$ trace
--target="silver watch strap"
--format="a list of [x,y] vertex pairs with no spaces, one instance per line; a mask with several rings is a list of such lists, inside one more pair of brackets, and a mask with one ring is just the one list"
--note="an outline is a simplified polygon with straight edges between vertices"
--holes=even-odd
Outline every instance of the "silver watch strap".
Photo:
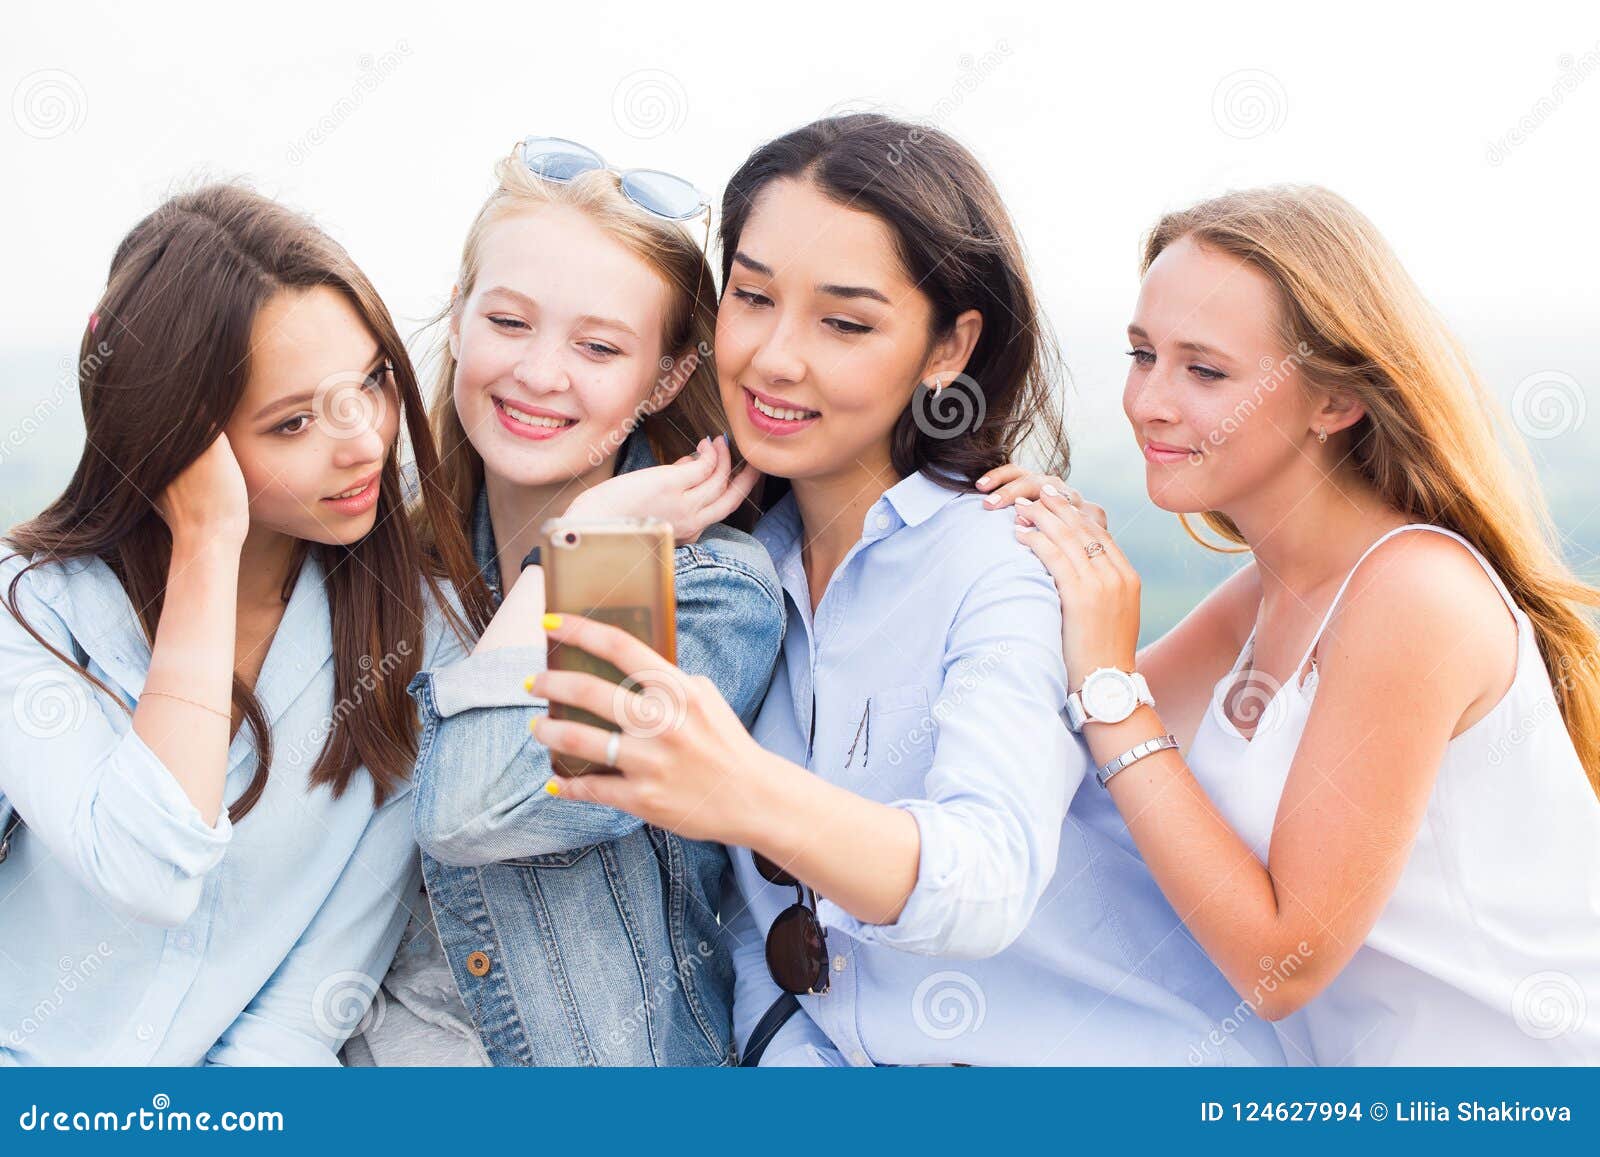
[[1105,788],[1110,778],[1127,767],[1150,755],[1163,750],[1179,748],[1179,744],[1174,735],[1168,734],[1150,739],[1137,745],[1108,763],[1097,772],[1097,779],[1101,787]]

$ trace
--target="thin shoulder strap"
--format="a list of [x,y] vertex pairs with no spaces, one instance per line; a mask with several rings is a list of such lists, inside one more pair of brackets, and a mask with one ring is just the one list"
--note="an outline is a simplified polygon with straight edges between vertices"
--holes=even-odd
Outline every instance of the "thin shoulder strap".
[[1468,550],[1487,574],[1514,617],[1519,609],[1497,572],[1474,546],[1461,535],[1449,529],[1426,523],[1414,523],[1396,528],[1386,533],[1368,547],[1345,578],[1309,646],[1294,670],[1296,679],[1314,653],[1322,635],[1331,621],[1347,588],[1362,564],[1379,547],[1391,538],[1406,531],[1423,530],[1438,533],[1456,540]]

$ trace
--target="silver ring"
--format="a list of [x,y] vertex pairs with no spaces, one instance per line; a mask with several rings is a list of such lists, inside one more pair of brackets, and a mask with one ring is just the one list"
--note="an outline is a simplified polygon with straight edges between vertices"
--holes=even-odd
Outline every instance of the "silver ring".
[[1104,544],[1097,540],[1093,540],[1086,544],[1084,548],[1086,556],[1092,559],[1105,553],[1105,549]]
[[621,732],[612,732],[608,739],[605,754],[605,765],[609,767],[616,767],[619,756]]

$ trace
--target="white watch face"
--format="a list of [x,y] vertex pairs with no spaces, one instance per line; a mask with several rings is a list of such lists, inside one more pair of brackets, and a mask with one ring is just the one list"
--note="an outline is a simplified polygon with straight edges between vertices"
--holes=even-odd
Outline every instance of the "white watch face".
[[1122,672],[1113,670],[1102,670],[1091,674],[1086,680],[1082,692],[1082,700],[1088,716],[1095,721],[1113,723],[1123,721],[1131,715],[1138,705],[1137,691],[1130,676]]

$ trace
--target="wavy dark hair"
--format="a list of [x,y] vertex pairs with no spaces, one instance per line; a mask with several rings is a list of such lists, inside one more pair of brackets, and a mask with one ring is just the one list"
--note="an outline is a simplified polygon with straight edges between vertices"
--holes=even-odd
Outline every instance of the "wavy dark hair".
[[[218,183],[170,198],[136,225],[116,250],[104,292],[80,350],[79,390],[87,435],[80,460],[66,490],[39,515],[13,529],[3,541],[29,561],[6,591],[7,610],[49,651],[120,705],[120,697],[28,624],[18,605],[18,582],[34,566],[91,558],[103,559],[119,580],[152,643],[161,616],[172,544],[169,530],[151,502],[218,437],[244,393],[250,372],[250,337],[258,310],[278,292],[327,286],[351,302],[391,365],[427,508],[439,512],[432,550],[425,552],[406,513],[398,466],[399,438],[383,464],[375,529],[350,547],[300,543],[283,597],[287,599],[302,562],[314,551],[323,565],[331,618],[335,702],[356,704],[348,713],[336,713],[309,780],[342,795],[360,766],[368,768],[378,806],[410,775],[417,748],[417,719],[405,687],[422,662],[425,595],[430,590],[450,625],[464,639],[487,624],[490,606],[459,520],[441,516],[450,507],[436,475],[437,457],[408,352],[376,290],[344,250],[309,220],[238,183]],[[265,790],[272,758],[269,723],[252,691],[235,677],[231,695],[252,735],[259,763],[254,778],[229,808],[230,820],[243,819]],[[373,690],[362,657],[393,654],[401,660]],[[444,578],[454,583],[466,613],[465,622],[440,587]]]
[[719,237],[724,288],[746,222],[762,189],[778,178],[805,180],[842,205],[873,214],[891,230],[905,274],[932,303],[930,346],[949,333],[958,315],[973,308],[982,314],[983,329],[961,377],[935,394],[920,387],[891,432],[891,464],[902,477],[924,470],[948,490],[973,491],[977,477],[1013,459],[1027,442],[1034,441],[1047,469],[1065,476],[1070,455],[1055,389],[1063,376],[1056,341],[1037,303],[1016,229],[991,179],[973,155],[946,132],[875,113],[859,113],[819,119],[756,148],[732,177],[724,193]]

